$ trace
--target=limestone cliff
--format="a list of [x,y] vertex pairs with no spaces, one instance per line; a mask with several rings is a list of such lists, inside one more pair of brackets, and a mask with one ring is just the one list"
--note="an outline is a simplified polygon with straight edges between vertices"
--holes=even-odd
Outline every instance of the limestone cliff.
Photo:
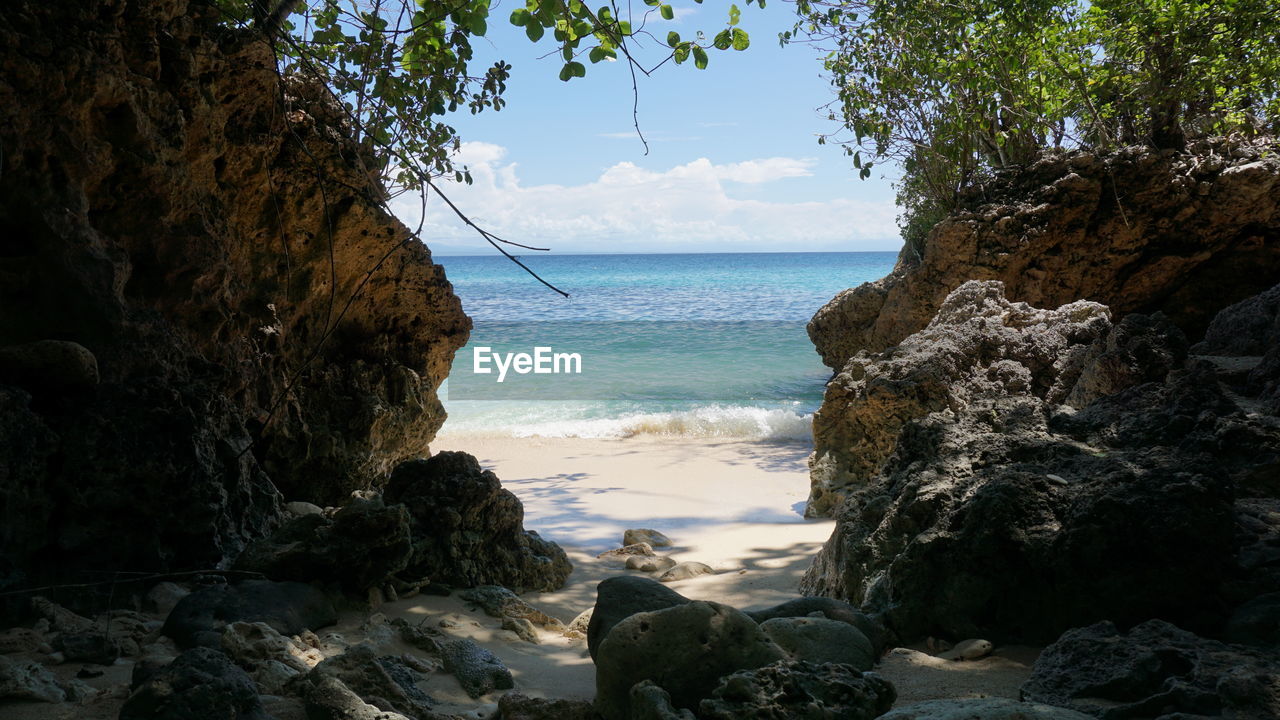
[[1269,288],[1280,278],[1280,160],[1274,140],[1244,143],[1219,140],[1194,143],[1184,154],[1131,148],[1105,155],[1080,152],[1052,156],[968,191],[959,210],[932,230],[920,260],[903,260],[889,277],[842,292],[816,313],[807,330],[824,362],[838,373],[857,351],[877,352],[926,327],[947,295],[967,280],[1000,280],[1011,300],[1052,308],[1082,299],[1105,303],[1117,317],[1133,312],[1164,312],[1190,337],[1200,337],[1216,310]]
[[359,152],[339,114],[313,85],[278,79],[271,50],[258,36],[222,26],[212,1],[166,0],[57,3],[15,0],[0,15],[0,545],[0,586],[88,567],[144,570],[217,564],[274,526],[282,499],[333,503],[382,480],[397,461],[423,455],[445,416],[435,393],[471,326],[442,270],[403,225],[381,209],[377,189],[358,168]]

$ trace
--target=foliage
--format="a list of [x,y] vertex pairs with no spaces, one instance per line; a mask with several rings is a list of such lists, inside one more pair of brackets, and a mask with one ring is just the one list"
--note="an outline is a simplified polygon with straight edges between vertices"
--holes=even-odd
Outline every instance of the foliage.
[[906,171],[897,189],[904,208],[903,231],[918,239],[924,228],[953,207],[958,192],[989,169],[1025,165],[1047,148],[1100,147],[1140,143],[1162,148],[1182,146],[1187,136],[1275,129],[1280,117],[1277,84],[1280,80],[1280,11],[1271,0],[914,0],[795,0],[799,19],[793,31],[782,34],[782,42],[811,42],[828,51],[824,64],[836,94],[829,116],[841,129],[819,141],[841,143],[864,179],[875,164],[894,160]]
[[[478,73],[473,69],[473,41],[488,34],[491,0],[295,0],[294,12],[274,41],[284,72],[319,77],[345,106],[355,138],[368,147],[385,184],[394,191],[419,190],[441,175],[470,183],[465,168],[455,167],[452,157],[460,141],[456,129],[444,121],[446,115],[464,108],[473,113],[502,109],[511,65],[500,61]],[[585,58],[590,64],[619,59],[629,65],[633,84],[636,70],[646,75],[669,60],[681,65],[691,58],[699,70],[709,65],[708,50],[745,50],[749,44],[748,34],[738,27],[740,9],[732,4],[725,28],[709,40],[701,31],[688,40],[671,31],[661,42],[644,28],[653,15],[672,20],[675,9],[661,0],[644,0],[645,8],[633,17],[629,3],[624,11],[613,1],[594,9],[580,0],[527,0],[508,17],[535,44],[549,34],[563,60],[558,77],[566,82],[586,75]],[[216,0],[231,22],[248,23],[252,20],[255,0]]]

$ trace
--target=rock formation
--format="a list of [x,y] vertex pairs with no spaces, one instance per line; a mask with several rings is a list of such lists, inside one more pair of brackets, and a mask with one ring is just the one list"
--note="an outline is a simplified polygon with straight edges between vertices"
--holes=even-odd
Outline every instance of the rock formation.
[[1218,308],[1268,289],[1280,275],[1280,164],[1274,143],[1215,140],[1193,143],[1185,153],[1128,148],[1108,155],[1078,152],[1055,155],[970,190],[955,213],[932,229],[921,259],[902,259],[891,276],[842,292],[815,314],[808,331],[824,362],[838,373],[858,351],[879,352],[927,326],[948,294],[967,280],[1002,280],[1009,298],[1039,307],[1055,307],[1083,299],[1108,305],[1116,316],[1162,311],[1190,337],[1199,337]]
[[[1107,619],[1126,626],[1157,617],[1198,632],[1220,632],[1234,606],[1280,588],[1275,565],[1277,495],[1280,491],[1280,423],[1249,398],[1248,378],[1213,360],[1186,354],[1184,335],[1158,316],[1130,315],[1113,327],[1103,307],[1085,302],[1046,312],[1004,300],[998,282],[971,282],[952,292],[929,327],[882,354],[860,354],[833,381],[816,427],[817,471],[831,457],[845,480],[836,529],[801,583],[804,592],[841,598],[885,619],[905,642],[931,635],[1049,642],[1065,630]],[[857,428],[844,435],[831,431],[841,423]],[[896,412],[868,413],[870,402]]]
[[422,456],[445,416],[435,391],[471,327],[440,267],[402,225],[385,211],[339,108],[317,86],[277,76],[271,50],[258,35],[222,25],[215,3],[204,0],[165,0],[56,3],[17,0],[0,17],[0,502],[0,588],[86,567],[139,570],[213,566],[277,523],[280,499],[337,504],[355,490],[376,485],[401,460]]

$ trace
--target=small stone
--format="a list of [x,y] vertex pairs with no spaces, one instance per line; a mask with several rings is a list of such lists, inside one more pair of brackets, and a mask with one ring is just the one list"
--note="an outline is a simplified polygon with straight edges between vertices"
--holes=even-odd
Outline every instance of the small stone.
[[653,547],[669,547],[673,544],[668,537],[659,531],[651,529],[630,529],[624,532],[623,541],[623,545],[627,546],[642,543],[646,543]]
[[533,644],[538,644],[539,642],[536,629],[531,621],[524,618],[520,618],[504,617],[502,623],[501,627],[514,633],[521,639]]
[[39,664],[29,661],[16,661],[0,655],[0,700],[30,700],[54,703],[60,703],[66,701],[66,693],[59,685],[55,676]]
[[286,511],[294,515],[300,516],[307,515],[321,515],[325,511],[321,507],[312,503],[303,501],[294,501],[286,503],[284,507]]
[[652,546],[647,543],[642,542],[623,546],[623,547],[607,551],[598,555],[598,559],[617,562],[625,562],[628,557],[635,556],[655,556]]
[[1061,486],[1065,486],[1069,484],[1067,480],[1059,475],[1053,474],[1046,474],[1046,478],[1052,482],[1056,484]]
[[472,698],[478,698],[497,689],[510,689],[514,687],[514,681],[509,670],[505,666],[493,653],[468,639],[461,639],[441,643],[441,655],[445,670],[455,675],[464,691]]
[[653,557],[639,556],[632,556],[627,559],[626,564],[627,569],[638,570],[644,572],[654,572],[665,571],[678,565],[675,560],[667,556],[657,556]]
[[684,580],[708,574],[713,574],[714,570],[709,566],[703,563],[688,561],[677,564],[662,574],[658,579],[662,582],[670,582]]
[[994,647],[990,641],[979,639],[968,639],[959,642],[951,649],[938,655],[940,659],[957,660],[972,660],[981,658],[991,653]]

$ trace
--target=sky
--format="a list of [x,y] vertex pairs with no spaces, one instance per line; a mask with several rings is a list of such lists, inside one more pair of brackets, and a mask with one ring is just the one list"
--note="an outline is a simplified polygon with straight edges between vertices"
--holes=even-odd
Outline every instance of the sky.
[[[624,62],[587,65],[587,76],[564,83],[557,78],[562,62],[549,34],[535,45],[506,20],[520,0],[497,0],[491,10],[488,36],[475,41],[477,70],[500,58],[513,65],[503,110],[470,115],[464,111],[447,117],[465,141],[458,157],[472,171],[472,186],[443,182],[442,189],[474,221],[507,240],[551,248],[556,253],[812,251],[896,250],[900,247],[891,185],[897,170],[878,167],[869,180],[859,180],[849,158],[836,146],[819,146],[816,135],[836,129],[823,107],[834,95],[822,74],[819,50],[805,45],[778,46],[777,34],[792,27],[795,6],[776,0],[763,9],[740,0],[741,26],[752,35],[747,51],[712,51],[707,70],[669,63],[649,77],[639,76],[639,124],[649,144],[648,155],[632,124],[632,82]],[[436,198],[431,199],[421,235],[436,255],[468,255],[495,252]],[[645,27],[661,38],[673,29],[687,39],[700,29],[712,36],[724,27],[729,2],[676,0],[673,22],[652,14]],[[411,227],[417,227],[421,209],[417,196],[396,199],[392,208]],[[637,53],[655,63],[665,55],[664,48],[651,40]],[[634,2],[636,17],[648,7]]]

